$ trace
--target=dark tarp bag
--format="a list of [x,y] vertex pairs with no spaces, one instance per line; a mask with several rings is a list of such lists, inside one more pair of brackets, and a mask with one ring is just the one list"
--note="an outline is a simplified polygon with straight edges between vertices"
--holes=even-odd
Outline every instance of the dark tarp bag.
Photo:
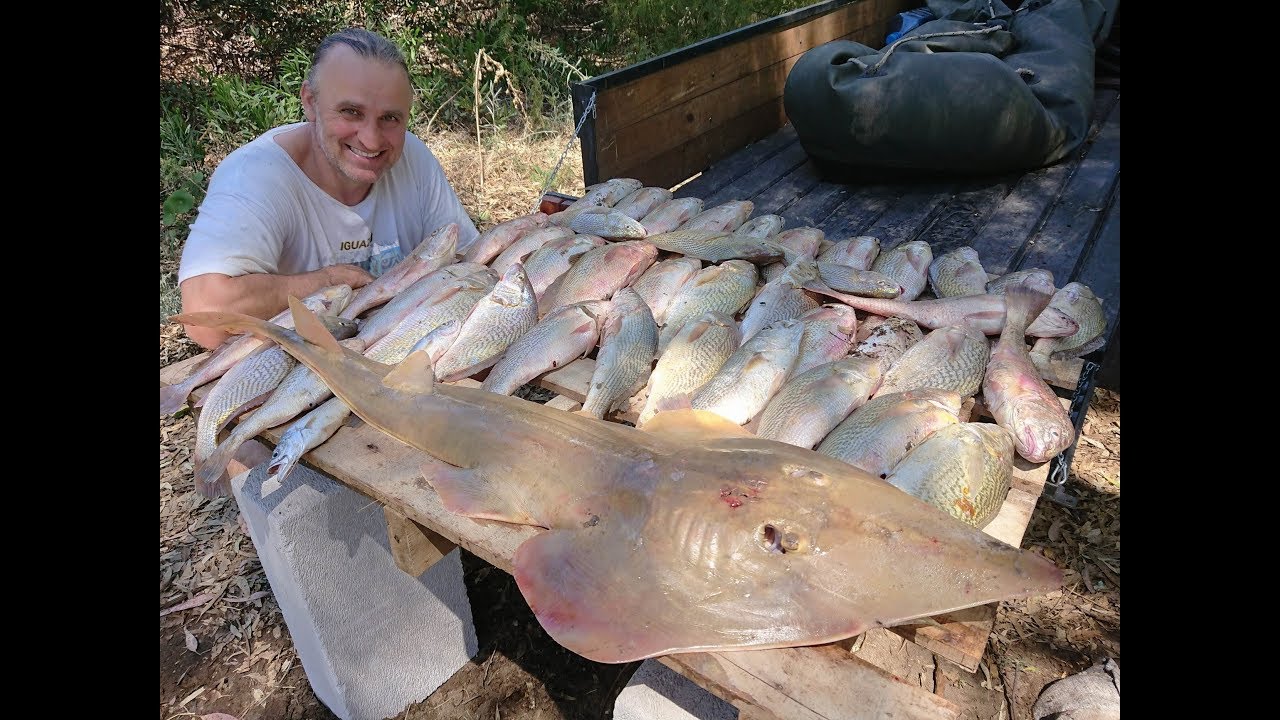
[[1030,0],[1014,12],[995,0],[934,0],[927,5],[938,19],[923,23],[881,51],[850,41],[834,41],[807,51],[791,70],[784,88],[784,107],[804,149],[828,172],[878,170],[967,174],[985,174],[1032,169],[1055,163],[1077,149],[1088,131],[1094,96],[1094,42],[1107,14],[1098,0]]

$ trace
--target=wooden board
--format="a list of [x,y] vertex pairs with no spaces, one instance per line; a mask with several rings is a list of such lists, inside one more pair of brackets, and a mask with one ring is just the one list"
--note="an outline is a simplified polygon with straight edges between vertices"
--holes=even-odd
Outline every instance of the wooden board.
[[[921,720],[954,720],[960,711],[952,702],[901,681],[835,644],[831,645],[770,650],[680,654],[661,657],[661,661],[741,708],[742,717],[773,719],[810,718],[817,720],[872,720],[890,715]],[[418,469],[426,455],[362,422],[342,427],[329,440],[304,456],[302,463],[368,496],[372,500],[458,544],[498,568],[510,573],[516,548],[539,531],[533,527],[464,518],[445,509]],[[178,382],[207,357],[207,353],[161,369],[161,386]],[[274,446],[291,422],[265,431],[260,437]],[[192,402],[206,396],[213,386],[212,382],[193,391]],[[453,384],[477,387],[479,383],[469,379]],[[559,400],[561,409],[572,409],[573,403]]]
[[673,193],[676,198],[693,197],[705,199],[759,165],[767,161],[793,144],[798,142],[797,134],[792,126],[788,125],[757,142],[747,144],[732,155],[716,163],[695,178],[684,184]]
[[[829,13],[775,32],[756,32],[750,27],[737,31],[741,41],[726,38],[699,44],[711,49],[682,61],[654,63],[652,72],[632,72],[639,77],[624,83],[613,83],[607,75],[586,82],[600,87],[595,121],[599,137],[606,137],[622,128],[635,124],[750,76],[826,42],[876,26],[883,33],[884,24],[893,13],[910,6],[910,2],[887,0],[860,0],[832,9]],[[700,53],[700,47],[688,48],[688,54]]]
[[1041,268],[1051,271],[1060,287],[1074,277],[1077,265],[1087,252],[1101,225],[1101,221],[1119,177],[1120,105],[1116,103],[1100,130],[1088,146],[1075,172],[1068,181],[1042,226],[1027,242],[1017,269]]

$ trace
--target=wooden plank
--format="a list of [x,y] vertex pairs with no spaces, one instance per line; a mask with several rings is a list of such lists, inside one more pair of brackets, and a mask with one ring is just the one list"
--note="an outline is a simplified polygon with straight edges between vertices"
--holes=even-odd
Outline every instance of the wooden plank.
[[596,113],[593,106],[591,114],[584,119],[591,98],[596,92],[594,88],[580,83],[571,83],[571,92],[573,117],[582,122],[579,138],[582,166],[584,175],[584,188],[610,178],[600,176],[597,155],[598,146],[595,117]]
[[[626,83],[598,91],[597,130],[602,138],[617,132],[621,128],[643,121],[658,113],[762,70],[767,67],[834,39],[874,27],[881,32],[890,16],[911,4],[900,0],[860,0],[834,9],[830,12],[783,30],[758,34],[680,62],[676,62]],[[585,84],[604,85],[603,78],[594,78]],[[706,42],[722,42],[715,39]]]
[[[634,123],[618,129],[602,131],[597,123],[597,161],[603,173],[615,173],[616,169],[634,166],[705,133],[716,131],[730,119],[781,96],[786,77],[800,56],[793,56],[705,94],[658,112],[641,123]],[[610,94],[621,90],[603,92],[596,102],[608,103]]]
[[719,696],[731,695],[737,701],[768,709],[778,718],[805,720],[855,720],[889,718],[904,720],[924,720],[930,718],[957,718],[960,709],[943,698],[904,681],[866,662],[850,663],[849,659],[858,659],[836,644],[822,646],[773,650],[773,657],[765,657],[762,652],[742,652],[663,656],[660,661],[687,676],[697,678],[704,687],[720,689]]
[[[786,222],[786,227],[822,227],[837,209],[851,197],[854,191],[850,186],[821,181],[795,201],[785,208],[763,209],[758,204],[756,212],[780,214]],[[842,238],[829,238],[833,242]]]
[[955,193],[937,213],[916,239],[928,242],[935,258],[968,244],[978,231],[987,221],[1022,173],[991,180],[970,182],[957,187]]
[[871,235],[880,238],[882,252],[915,239],[953,195],[954,183],[915,183],[904,186],[904,192],[869,226],[861,234]]
[[786,122],[782,98],[776,98],[734,119],[718,131],[704,134],[680,146],[667,151],[634,167],[618,168],[605,177],[632,177],[650,186],[671,188],[703,171],[725,155],[743,146],[761,139]]
[[1085,255],[1091,240],[1095,238],[1117,182],[1120,170],[1120,104],[1117,103],[1088,149],[1041,228],[1028,241],[1025,253],[1016,267],[1020,269],[1041,268],[1051,271],[1059,287],[1065,285],[1068,278],[1072,277],[1079,262]]
[[764,163],[744,174],[728,185],[703,198],[707,208],[731,201],[748,199],[775,184],[778,180],[806,162],[807,155],[798,142],[788,146]]
[[685,184],[674,193],[675,198],[692,197],[705,198],[784,150],[799,140],[793,126],[788,125],[758,142],[751,143],[737,150],[733,154],[710,166],[698,177]]
[[389,543],[392,555],[398,567],[409,575],[416,578],[458,546],[445,539],[433,531],[410,519],[392,508],[384,506],[384,514],[387,525]]
[[[758,217],[767,214],[776,214],[785,218],[784,211],[794,203],[805,197],[807,193],[822,181],[814,163],[809,159],[789,172],[770,187],[750,198],[754,205],[754,216]],[[784,229],[803,227],[807,224],[793,225],[785,224]]]
[[[1074,171],[1083,153],[1074,158],[1024,174],[1015,185],[970,244],[979,254],[988,272],[1002,275],[1016,268],[1024,245],[1042,223],[1064,184]],[[1099,126],[1118,100],[1118,92],[1103,90],[1095,94],[1094,119]],[[1055,277],[1055,283],[1064,284],[1061,279]]]
[[1087,285],[1101,301],[1108,324],[1104,333],[1109,345],[1119,325],[1120,300],[1120,187],[1118,179],[1113,203],[1108,210],[1101,230],[1088,255],[1073,280]]
[[855,236],[867,234],[866,230],[882,216],[901,194],[901,186],[886,184],[846,185],[850,190],[850,195],[847,200],[836,208],[818,227],[824,230],[827,239],[833,242]]

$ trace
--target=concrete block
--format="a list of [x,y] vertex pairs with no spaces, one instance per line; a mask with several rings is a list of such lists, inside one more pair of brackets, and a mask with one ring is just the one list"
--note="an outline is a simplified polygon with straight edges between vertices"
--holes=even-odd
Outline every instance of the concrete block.
[[478,648],[459,552],[457,548],[415,579],[400,570],[392,559],[382,507],[347,487],[299,464],[282,484],[263,497],[266,463],[232,479],[232,489],[314,692],[342,720],[379,720],[401,713],[406,706],[426,698],[475,654]]
[[694,682],[654,660],[650,659],[644,661],[615,701],[613,717],[617,720],[735,720],[739,717],[737,708],[712,694]]

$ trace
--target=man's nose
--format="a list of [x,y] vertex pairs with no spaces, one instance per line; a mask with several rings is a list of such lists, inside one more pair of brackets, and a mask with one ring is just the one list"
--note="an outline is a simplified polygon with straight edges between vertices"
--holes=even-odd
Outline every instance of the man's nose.
[[381,136],[376,119],[367,119],[361,126],[358,132],[358,137],[364,150],[373,151],[380,149],[381,145]]

